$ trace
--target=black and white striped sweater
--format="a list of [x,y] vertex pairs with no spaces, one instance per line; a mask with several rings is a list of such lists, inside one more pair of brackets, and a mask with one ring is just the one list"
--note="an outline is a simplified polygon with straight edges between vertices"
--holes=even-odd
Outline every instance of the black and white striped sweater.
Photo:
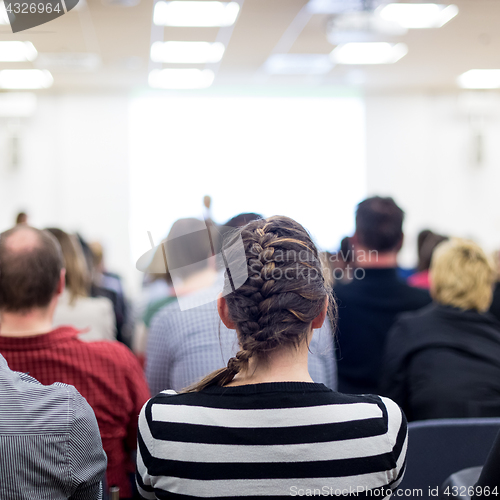
[[407,438],[406,420],[398,406],[389,399],[371,395],[357,396],[337,393],[320,384],[296,382],[282,382],[230,387],[211,387],[199,393],[177,394],[166,390],[150,400],[141,411],[139,422],[137,481],[140,493],[145,499],[182,498],[271,498],[275,499],[293,496],[323,496],[351,494],[358,497],[371,496],[385,497],[398,485],[404,473]]

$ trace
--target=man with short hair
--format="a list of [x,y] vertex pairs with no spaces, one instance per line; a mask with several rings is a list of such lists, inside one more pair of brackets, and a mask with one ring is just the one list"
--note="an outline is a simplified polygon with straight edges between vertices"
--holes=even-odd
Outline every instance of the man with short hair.
[[103,450],[95,416],[90,406],[74,387],[58,383],[48,386],[44,386],[28,375],[10,370],[4,358],[0,354],[0,499],[5,500],[28,500],[43,498],[54,500],[98,500],[102,498],[102,481],[106,468],[106,456]]
[[77,339],[78,331],[68,325],[53,330],[52,321],[58,298],[64,289],[65,275],[61,250],[57,241],[47,232],[24,226],[18,226],[0,235],[0,352],[6,359],[11,369],[29,374],[43,384],[49,385],[57,381],[73,385],[86,399],[95,412],[101,435],[103,447],[108,456],[107,478],[109,486],[119,485],[121,498],[132,497],[131,485],[128,475],[134,469],[130,454],[136,445],[137,418],[142,406],[148,399],[150,394],[140,365],[129,349],[119,342],[101,342],[85,343]]
[[334,289],[339,307],[338,334],[338,348],[337,352],[339,381],[339,391],[349,393],[378,393],[380,372],[387,333],[399,313],[419,309],[430,303],[431,299],[427,291],[410,287],[397,276],[397,257],[403,242],[403,225],[404,213],[392,198],[375,196],[362,201],[358,206],[356,214],[356,229],[353,241],[355,252],[355,271],[353,280],[348,284],[338,284]]

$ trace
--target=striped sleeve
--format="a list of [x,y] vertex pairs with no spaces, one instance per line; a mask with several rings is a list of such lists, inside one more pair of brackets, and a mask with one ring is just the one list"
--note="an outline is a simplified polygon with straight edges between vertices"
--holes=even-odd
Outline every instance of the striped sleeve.
[[406,454],[408,441],[407,422],[404,414],[397,404],[389,398],[381,397],[382,402],[385,406],[387,413],[387,437],[392,448],[392,455],[394,463],[394,467],[391,472],[392,480],[390,484],[391,489],[395,490],[399,485],[403,478],[406,466]]
[[154,500],[156,497],[152,486],[151,477],[145,462],[147,463],[151,462],[153,449],[152,450],[153,441],[146,417],[146,412],[148,408],[150,412],[151,401],[150,401],[144,405],[139,415],[138,428],[137,462],[136,477],[136,482],[138,491],[142,498]]
[[71,500],[100,500],[102,496],[102,482],[106,469],[107,462],[106,455],[103,450],[98,425],[93,411],[87,402],[72,386],[73,393],[72,402],[70,409],[72,413],[69,441],[69,468],[71,476],[72,490]]

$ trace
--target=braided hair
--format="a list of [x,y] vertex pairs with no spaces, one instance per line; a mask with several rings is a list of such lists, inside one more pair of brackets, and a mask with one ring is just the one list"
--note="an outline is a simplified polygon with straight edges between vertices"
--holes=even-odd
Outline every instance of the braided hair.
[[[186,390],[186,392],[196,392],[212,385],[225,385],[231,382],[235,375],[246,368],[251,357],[263,358],[273,351],[285,346],[299,346],[307,339],[311,323],[322,311],[328,297],[330,317],[334,321],[336,314],[336,306],[326,280],[318,251],[307,231],[294,220],[283,216],[273,217],[251,221],[232,238],[241,236],[246,256],[246,269],[240,269],[249,275],[240,287],[236,288],[232,284],[239,281],[234,274],[235,266],[226,266],[224,294],[230,318],[236,327],[240,348],[235,357],[231,358],[225,368],[217,370]],[[226,258],[231,261],[230,244],[226,244]]]

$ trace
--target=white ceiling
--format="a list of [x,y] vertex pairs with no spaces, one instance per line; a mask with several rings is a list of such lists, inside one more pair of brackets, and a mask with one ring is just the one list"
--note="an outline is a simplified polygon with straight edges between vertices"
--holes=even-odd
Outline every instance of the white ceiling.
[[[263,65],[270,55],[277,52],[327,54],[334,48],[327,40],[326,27],[329,16],[317,14],[308,16],[303,13],[306,0],[239,0],[243,7],[233,30],[212,28],[161,28],[152,26],[153,0],[141,0],[137,6],[129,7],[106,5],[106,0],[80,0],[80,6],[54,21],[13,35],[9,26],[0,26],[0,40],[30,40],[41,55],[37,63],[0,63],[0,69],[41,67],[50,69],[54,77],[54,86],[48,92],[89,91],[138,91],[148,88],[147,79],[149,70],[154,67],[149,60],[149,50],[152,40],[229,40],[226,52],[221,63],[211,67],[217,71],[214,86],[239,85],[249,86],[292,85],[311,87],[354,86],[370,92],[419,91],[447,91],[456,89],[456,77],[465,71],[478,68],[500,68],[500,0],[452,0],[459,8],[459,14],[441,29],[410,30],[407,34],[386,40],[405,42],[410,52],[394,65],[366,66],[336,66],[325,76],[269,76],[263,70]],[[47,56],[54,53],[89,53],[99,55],[100,65],[84,69],[48,67]]]

